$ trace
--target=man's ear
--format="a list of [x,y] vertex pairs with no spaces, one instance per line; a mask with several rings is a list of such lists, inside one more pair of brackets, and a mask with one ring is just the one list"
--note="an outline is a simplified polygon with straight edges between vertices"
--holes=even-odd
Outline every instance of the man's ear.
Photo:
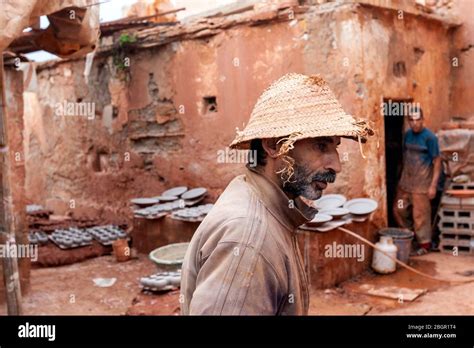
[[278,140],[277,138],[265,138],[267,139],[262,139],[262,146],[265,151],[269,157],[277,159],[281,144],[277,144]]

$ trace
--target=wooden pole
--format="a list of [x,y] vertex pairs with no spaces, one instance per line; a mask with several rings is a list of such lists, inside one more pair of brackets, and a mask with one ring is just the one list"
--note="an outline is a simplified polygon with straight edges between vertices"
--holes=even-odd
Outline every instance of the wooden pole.
[[[12,211],[12,199],[10,185],[10,168],[11,164],[8,144],[7,127],[6,88],[4,73],[4,69],[3,52],[0,52],[0,183],[2,186],[0,188],[0,232],[1,242],[4,248],[16,248],[15,233],[13,228]],[[18,268],[18,261],[16,257],[16,253],[4,253],[3,262],[4,285],[5,285],[8,315],[22,315],[20,279]]]

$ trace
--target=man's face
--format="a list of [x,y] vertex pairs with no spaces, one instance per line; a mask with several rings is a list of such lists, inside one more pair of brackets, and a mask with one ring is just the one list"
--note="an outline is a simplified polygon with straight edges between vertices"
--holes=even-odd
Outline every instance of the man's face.
[[335,182],[336,174],[341,171],[341,167],[337,147],[340,143],[340,137],[333,137],[321,137],[301,140],[294,143],[294,149],[290,151],[289,155],[295,160],[294,167],[294,174],[291,178],[282,188],[285,192],[311,200],[315,200],[321,197],[323,191],[327,186],[328,182]]
[[422,131],[423,127],[423,119],[420,115],[419,113],[415,113],[409,116],[409,124],[413,132],[418,133]]

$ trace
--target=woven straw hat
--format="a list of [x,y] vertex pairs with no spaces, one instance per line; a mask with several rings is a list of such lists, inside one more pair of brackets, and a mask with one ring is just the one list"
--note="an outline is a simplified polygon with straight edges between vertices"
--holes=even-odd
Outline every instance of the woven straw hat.
[[251,140],[256,139],[288,137],[293,142],[307,138],[330,136],[341,136],[365,142],[368,136],[375,134],[365,121],[357,121],[351,116],[346,114],[325,80],[318,76],[308,76],[294,73],[290,73],[282,77],[269,86],[258,99],[251,114],[249,122],[243,131],[237,130],[237,135],[229,147],[244,149],[248,148]]

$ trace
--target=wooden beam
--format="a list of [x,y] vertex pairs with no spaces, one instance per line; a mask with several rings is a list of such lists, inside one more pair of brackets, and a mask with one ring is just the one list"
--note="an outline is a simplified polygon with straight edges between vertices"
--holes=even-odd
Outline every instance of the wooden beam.
[[[7,130],[6,86],[4,72],[3,51],[0,55],[0,183],[2,186],[0,188],[0,243],[4,244],[9,243],[14,244],[16,239],[13,228],[12,211],[12,201],[10,181],[10,167],[11,165],[9,152]],[[22,315],[21,294],[20,281],[17,258],[7,253],[3,258],[3,270],[7,304],[7,311],[9,315]]]
[[126,24],[130,22],[143,21],[153,18],[175,13],[186,10],[186,7],[181,7],[183,8],[179,8],[151,15],[143,16],[140,17],[134,16],[127,17],[111,21],[101,23],[101,27],[116,24]]

